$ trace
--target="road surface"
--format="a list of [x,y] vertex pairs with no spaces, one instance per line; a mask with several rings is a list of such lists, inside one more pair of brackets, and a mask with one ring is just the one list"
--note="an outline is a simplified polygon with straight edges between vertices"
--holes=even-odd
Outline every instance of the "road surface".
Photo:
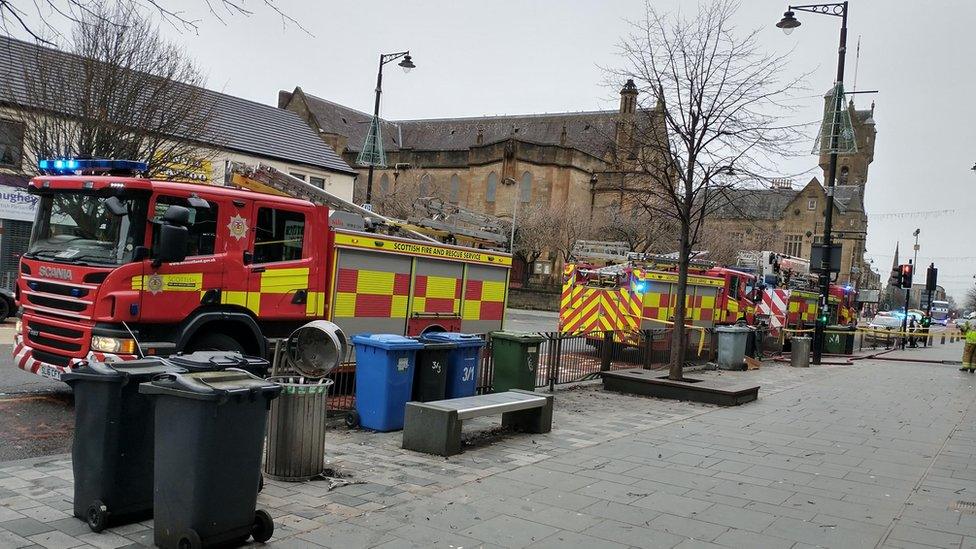
[[506,309],[505,324],[505,329],[514,331],[537,332],[552,332],[558,330],[558,312],[553,312],[516,309]]

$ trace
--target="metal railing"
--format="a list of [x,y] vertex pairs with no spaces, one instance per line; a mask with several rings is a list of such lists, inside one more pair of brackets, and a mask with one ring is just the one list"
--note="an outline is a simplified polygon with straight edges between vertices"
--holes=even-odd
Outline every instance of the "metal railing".
[[[538,333],[543,338],[539,350],[539,363],[536,372],[536,386],[554,389],[556,385],[575,383],[598,378],[600,372],[628,368],[658,369],[666,367],[670,357],[671,330],[644,330],[625,334],[610,332],[596,332],[573,334],[554,332]],[[343,363],[326,377],[333,381],[328,406],[330,414],[341,414],[355,408],[355,361],[352,347]],[[495,368],[492,350],[492,338],[485,333],[486,345],[483,349],[477,387],[478,395],[492,392]],[[714,358],[715,342],[714,333],[709,330],[700,354],[698,335],[689,335],[688,356],[686,363],[703,363]],[[286,367],[279,370],[279,374],[288,373]]]

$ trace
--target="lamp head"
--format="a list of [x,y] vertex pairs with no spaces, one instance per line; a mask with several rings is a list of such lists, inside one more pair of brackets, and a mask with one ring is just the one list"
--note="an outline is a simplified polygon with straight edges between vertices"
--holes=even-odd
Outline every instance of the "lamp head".
[[402,68],[405,73],[409,73],[416,65],[412,62],[412,55],[406,54],[403,59],[398,65]]
[[781,21],[776,24],[777,27],[782,29],[786,35],[791,34],[794,29],[800,26],[801,23],[795,18],[793,11],[786,11]]

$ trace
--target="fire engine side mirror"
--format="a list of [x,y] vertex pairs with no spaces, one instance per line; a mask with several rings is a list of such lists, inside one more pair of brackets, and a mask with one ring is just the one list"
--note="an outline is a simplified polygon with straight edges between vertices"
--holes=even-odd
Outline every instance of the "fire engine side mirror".
[[158,246],[154,260],[154,266],[164,263],[180,262],[184,260],[186,256],[189,230],[184,226],[174,225],[164,223],[159,226],[159,237]]

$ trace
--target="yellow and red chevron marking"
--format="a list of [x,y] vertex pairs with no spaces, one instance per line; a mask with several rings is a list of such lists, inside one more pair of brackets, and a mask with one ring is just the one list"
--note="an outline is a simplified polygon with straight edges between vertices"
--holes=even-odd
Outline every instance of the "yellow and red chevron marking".
[[334,316],[341,317],[405,318],[407,314],[407,304],[410,284],[409,275],[405,273],[396,273],[358,269],[339,268],[337,272],[336,295]]
[[570,307],[561,307],[561,331],[575,333],[597,331],[632,331],[638,329],[641,315],[641,301],[629,288],[581,288],[578,295],[570,295]]

